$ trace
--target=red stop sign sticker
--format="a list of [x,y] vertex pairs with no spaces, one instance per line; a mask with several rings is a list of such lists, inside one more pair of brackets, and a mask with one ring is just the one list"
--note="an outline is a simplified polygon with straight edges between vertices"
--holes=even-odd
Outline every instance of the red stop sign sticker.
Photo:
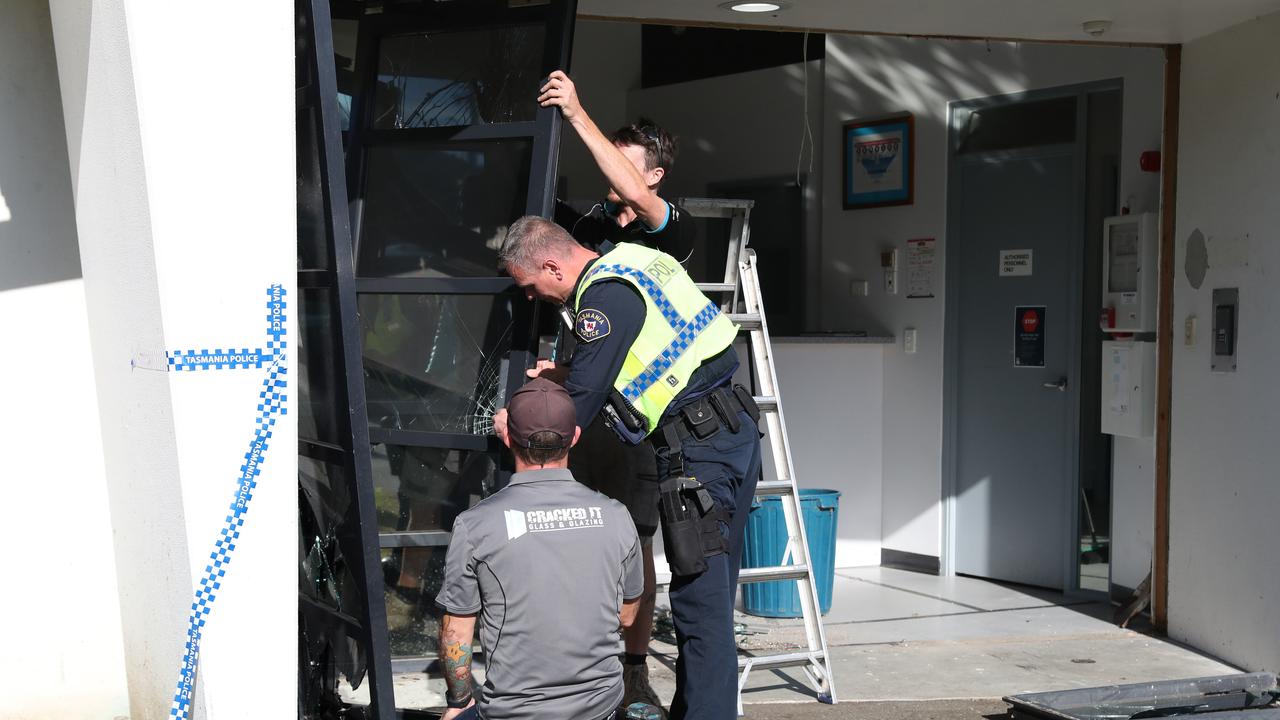
[[1029,309],[1024,311],[1021,321],[1023,331],[1029,333],[1035,332],[1039,325],[1039,314],[1034,310]]

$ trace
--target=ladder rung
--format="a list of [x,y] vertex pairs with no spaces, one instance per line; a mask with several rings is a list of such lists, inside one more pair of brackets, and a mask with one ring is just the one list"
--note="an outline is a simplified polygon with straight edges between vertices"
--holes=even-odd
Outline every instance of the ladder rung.
[[703,292],[733,292],[737,287],[736,283],[697,283],[696,285],[699,290]]
[[761,412],[773,412],[777,410],[778,406],[777,400],[775,396],[756,396],[753,398]]
[[739,579],[741,583],[807,578],[809,569],[807,565],[799,564],[795,565],[755,568],[744,568],[739,571]]
[[760,329],[762,325],[761,315],[754,313],[743,314],[739,313],[728,313],[728,318],[743,329],[748,330]]
[[825,653],[821,651],[811,651],[749,657],[740,657],[738,663],[739,668],[745,667],[749,661],[754,669],[764,669],[797,666],[811,664],[820,664],[820,660],[825,657]]
[[752,208],[755,200],[737,199],[695,198],[681,198],[677,203],[694,217],[731,217],[733,210],[747,210]]
[[778,480],[780,481],[763,481],[756,484],[755,496],[775,496],[792,494],[795,491],[790,481]]

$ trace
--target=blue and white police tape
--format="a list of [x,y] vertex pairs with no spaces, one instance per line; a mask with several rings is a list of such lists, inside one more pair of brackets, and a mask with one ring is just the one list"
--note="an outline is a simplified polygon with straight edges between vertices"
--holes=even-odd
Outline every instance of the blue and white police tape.
[[221,349],[183,350],[168,352],[168,368],[173,371],[183,371],[260,368],[275,357],[273,353],[265,352],[261,348],[233,350],[225,350]]
[[[185,649],[170,716],[183,720],[189,718],[198,665],[202,633],[217,593],[220,589],[242,528],[272,436],[277,417],[287,414],[286,401],[287,377],[285,291],[281,285],[272,285],[268,290],[268,340],[263,362],[269,362],[259,395],[254,434],[239,470],[234,497],[202,577],[196,590],[190,612]],[[224,369],[216,367],[193,367],[184,369]]]

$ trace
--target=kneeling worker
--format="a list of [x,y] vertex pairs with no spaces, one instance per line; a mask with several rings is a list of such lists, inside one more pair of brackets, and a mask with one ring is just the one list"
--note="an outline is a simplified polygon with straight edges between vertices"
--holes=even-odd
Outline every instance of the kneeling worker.
[[[760,469],[758,410],[749,393],[731,382],[739,361],[732,346],[738,329],[701,291],[673,256],[640,245],[621,243],[603,256],[582,246],[557,224],[529,215],[511,224],[500,257],[507,271],[528,297],[563,304],[573,314],[578,345],[568,368],[539,363],[539,373],[563,382],[573,399],[579,424],[587,424],[600,412],[623,441],[633,446],[651,437],[656,451],[664,545],[673,576],[669,593],[679,649],[676,693],[670,710],[673,719],[726,720],[736,719],[737,657],[733,628],[733,609],[744,530]],[[502,437],[507,419],[500,411],[494,418],[495,429]]]
[[[620,629],[633,623],[644,583],[639,539],[626,507],[576,482],[567,468],[568,450],[579,438],[574,405],[564,388],[546,379],[534,379],[514,393],[504,412],[506,426],[501,438],[514,455],[516,470],[508,486],[461,514],[454,523],[442,588],[436,600],[444,612],[440,633],[440,661],[445,675],[449,708],[442,720],[477,718],[496,719],[568,718],[598,720],[613,718],[623,696]],[[471,674],[472,639],[478,621],[481,643],[488,654],[484,685],[475,699]]]

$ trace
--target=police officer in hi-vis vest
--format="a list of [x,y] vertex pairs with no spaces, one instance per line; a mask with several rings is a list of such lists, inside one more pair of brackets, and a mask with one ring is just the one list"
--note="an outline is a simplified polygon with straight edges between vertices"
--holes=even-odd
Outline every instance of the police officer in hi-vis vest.
[[[676,690],[670,717],[715,720],[736,718],[737,662],[733,625],[733,608],[745,525],[760,469],[758,410],[747,391],[731,382],[739,360],[732,346],[738,329],[697,287],[674,257],[639,245],[622,243],[602,256],[580,245],[562,227],[542,218],[527,215],[511,225],[500,258],[508,273],[529,297],[563,305],[573,316],[578,345],[567,367],[542,361],[531,372],[563,383],[574,401],[578,425],[585,425],[601,412],[624,443],[635,444],[648,437],[655,447],[660,483],[660,510],[665,549],[673,574],[669,593],[679,649]],[[493,418],[498,435],[505,434],[505,417],[501,411]]]

